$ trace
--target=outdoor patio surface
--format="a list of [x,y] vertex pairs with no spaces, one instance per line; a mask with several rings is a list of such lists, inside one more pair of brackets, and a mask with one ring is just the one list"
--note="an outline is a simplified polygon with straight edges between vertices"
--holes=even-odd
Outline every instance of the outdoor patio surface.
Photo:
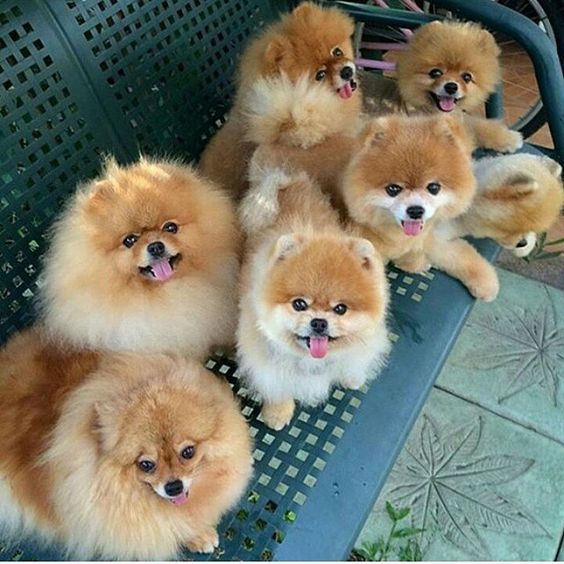
[[[564,291],[500,269],[501,293],[494,303],[477,303],[433,389],[423,410],[356,544],[372,543],[389,532],[391,523],[384,507],[387,500],[397,507],[410,507],[410,515],[400,523],[425,530],[411,538],[418,540],[425,560],[564,560],[562,542],[564,531],[564,357]],[[407,539],[397,538],[392,543],[398,550]],[[387,559],[398,559],[392,550]]]

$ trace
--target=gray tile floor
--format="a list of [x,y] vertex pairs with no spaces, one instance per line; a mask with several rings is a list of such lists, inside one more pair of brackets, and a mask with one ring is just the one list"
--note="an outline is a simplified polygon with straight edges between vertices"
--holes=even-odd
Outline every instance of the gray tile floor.
[[[457,342],[356,544],[375,541],[389,532],[390,522],[385,510],[385,501],[391,501],[395,506],[411,508],[407,524],[425,530],[416,536],[426,560],[549,560],[564,559],[562,540],[564,532],[564,377],[564,292],[500,269],[501,287],[500,297],[492,304],[477,304]],[[400,538],[393,542],[398,548],[408,542]],[[392,552],[388,559],[398,558]]]

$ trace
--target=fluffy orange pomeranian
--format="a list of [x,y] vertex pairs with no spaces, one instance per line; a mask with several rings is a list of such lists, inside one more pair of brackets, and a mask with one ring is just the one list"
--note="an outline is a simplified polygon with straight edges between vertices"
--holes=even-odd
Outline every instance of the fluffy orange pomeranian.
[[354,128],[362,106],[361,96],[358,89],[351,36],[354,30],[354,21],[336,8],[324,8],[310,2],[304,2],[267,29],[250,44],[242,56],[238,72],[236,100],[227,122],[211,141],[202,156],[201,169],[205,175],[230,191],[236,197],[241,196],[247,186],[246,175],[249,160],[256,145],[266,138],[289,146],[310,149],[331,135],[345,133]]
[[538,232],[547,231],[556,221],[561,211],[564,198],[564,190],[561,178],[562,168],[558,163],[548,157],[528,154],[517,154],[497,157],[484,158],[474,162],[473,168],[478,184],[478,190],[470,208],[463,214],[439,227],[439,231],[450,238],[466,235],[471,235],[478,238],[490,237],[519,257],[528,256],[535,246]]
[[228,386],[195,362],[161,355],[78,352],[66,353],[43,341],[36,328],[15,336],[0,353],[0,436],[3,446],[0,456],[0,497],[2,504],[0,522],[17,537],[30,532],[64,545],[70,557],[83,558],[159,560],[173,558],[183,545],[197,552],[211,552],[218,544],[216,526],[220,518],[241,496],[252,472],[251,445],[248,429]]
[[343,197],[351,218],[363,227],[363,235],[371,241],[384,258],[411,272],[423,272],[433,265],[461,280],[475,297],[490,301],[496,297],[499,286],[495,269],[462,239],[447,241],[436,236],[436,223],[442,220],[456,217],[468,209],[476,190],[471,161],[471,145],[461,121],[453,116],[416,116],[392,115],[388,117],[377,118],[367,126],[363,136],[363,147],[350,163],[344,178]]
[[499,58],[500,51],[492,34],[475,23],[451,21],[434,21],[419,28],[412,36],[405,51],[398,54],[396,95],[388,87],[387,94],[392,93],[391,105],[408,113],[431,112],[463,114],[465,123],[473,137],[475,145],[503,152],[513,152],[522,145],[522,136],[518,132],[510,130],[501,120],[487,119],[471,115],[481,108],[486,100],[494,91],[501,78]]
[[336,213],[318,187],[304,173],[294,174],[279,168],[268,168],[265,148],[259,148],[251,163],[250,172],[251,187],[241,204],[240,214],[243,227],[248,236],[248,245],[242,273],[238,350],[241,370],[251,389],[259,394],[262,401],[262,417],[270,428],[281,429],[290,421],[297,401],[307,405],[315,405],[326,400],[333,385],[357,389],[375,375],[383,365],[390,346],[385,323],[388,289],[382,261],[370,242],[342,230]]
[[191,168],[169,161],[143,159],[129,166],[120,166],[111,158],[100,177],[80,187],[54,227],[51,245],[44,262],[44,280],[41,303],[44,323],[49,334],[56,340],[77,346],[118,351],[177,352],[203,359],[212,345],[233,345],[236,322],[236,293],[239,262],[239,239],[235,212],[228,196],[200,177]]

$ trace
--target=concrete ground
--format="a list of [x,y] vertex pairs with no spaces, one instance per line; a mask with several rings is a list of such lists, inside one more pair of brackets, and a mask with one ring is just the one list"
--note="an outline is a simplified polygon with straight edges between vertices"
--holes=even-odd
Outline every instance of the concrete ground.
[[[356,544],[358,548],[388,534],[391,523],[384,506],[388,500],[397,508],[410,508],[410,514],[401,525],[424,530],[410,538],[417,541],[425,560],[564,560],[563,538],[564,530],[564,291],[500,269],[501,293],[495,302],[476,305],[429,397],[425,406]],[[399,537],[391,543],[395,548],[387,559],[398,559],[397,551],[406,545],[408,539]]]

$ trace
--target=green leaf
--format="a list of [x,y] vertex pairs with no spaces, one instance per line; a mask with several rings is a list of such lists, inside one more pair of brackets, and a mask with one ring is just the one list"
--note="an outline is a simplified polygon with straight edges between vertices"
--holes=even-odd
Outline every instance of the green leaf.
[[547,242],[544,243],[545,246],[551,245],[555,245],[559,244],[564,243],[564,238],[561,238],[559,239]]
[[397,521],[403,520],[404,518],[408,516],[410,512],[410,508],[408,507],[403,507],[405,508],[401,508],[398,510],[396,512]]
[[386,501],[385,507],[389,517],[393,522],[397,521],[396,511],[392,505],[389,501]]
[[392,535],[393,538],[406,538],[420,533],[424,530],[420,528],[408,527],[406,528],[400,529],[395,531]]

